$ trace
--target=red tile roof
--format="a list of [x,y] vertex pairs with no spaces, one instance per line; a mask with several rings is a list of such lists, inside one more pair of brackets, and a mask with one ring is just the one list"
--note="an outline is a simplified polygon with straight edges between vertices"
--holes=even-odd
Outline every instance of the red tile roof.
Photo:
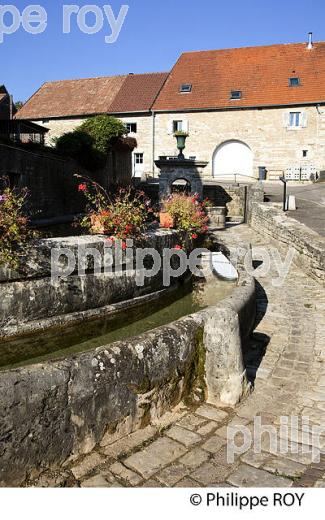
[[149,111],[168,75],[167,73],[154,73],[148,74],[95,78],[75,80],[69,80],[46,83],[28,100],[15,117],[21,119],[44,119],[54,117],[80,116],[107,113],[141,112]]
[[[315,43],[312,50],[308,50],[306,44],[292,44],[242,48],[212,51],[192,52],[183,54],[174,67],[155,103],[153,109],[159,111],[169,111],[196,110],[212,108],[217,109],[315,103],[325,101],[325,42]],[[192,92],[185,94],[179,93],[180,85],[186,83],[192,84]],[[242,98],[236,101],[230,100],[230,93],[233,89],[242,91]],[[301,85],[297,87],[289,87],[289,77],[300,77]]]
[[147,74],[130,74],[124,82],[119,92],[110,106],[110,112],[113,113],[141,112],[146,112],[150,110],[168,76],[169,73],[151,73]]
[[126,76],[117,76],[113,77],[102,77],[85,79],[60,81],[45,83],[25,104],[20,110],[15,118],[24,119],[42,119],[54,117],[59,117],[80,116],[107,113],[112,102],[119,91],[125,80]]

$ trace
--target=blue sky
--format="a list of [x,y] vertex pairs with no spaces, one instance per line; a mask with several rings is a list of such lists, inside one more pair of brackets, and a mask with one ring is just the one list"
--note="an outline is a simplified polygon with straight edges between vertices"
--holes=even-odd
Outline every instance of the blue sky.
[[[12,35],[4,35],[4,42],[0,44],[0,83],[4,83],[17,100],[25,100],[45,81],[96,76],[169,70],[183,51],[295,42],[305,41],[309,31],[314,31],[314,40],[325,40],[325,0],[150,0],[64,0],[15,0],[8,0],[8,4],[16,6],[21,13],[27,5],[39,3],[47,10],[48,24],[44,34],[30,35],[21,28]],[[76,22],[76,16],[72,17],[71,34],[62,34],[62,11],[64,3],[82,6],[95,4],[100,7],[111,4],[116,17],[122,4],[129,4],[129,10],[117,41],[114,45],[105,43],[105,37],[111,33],[106,17],[102,31],[92,35],[81,33]],[[11,24],[11,18],[7,16],[4,23]],[[87,23],[94,23],[94,18],[90,15]]]

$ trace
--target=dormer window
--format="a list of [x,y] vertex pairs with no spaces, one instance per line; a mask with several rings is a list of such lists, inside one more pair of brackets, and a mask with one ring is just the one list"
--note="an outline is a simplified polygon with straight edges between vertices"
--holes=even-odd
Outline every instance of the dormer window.
[[234,91],[231,91],[230,95],[230,99],[233,100],[240,100],[242,97],[242,91],[236,90],[232,90]]
[[298,77],[293,77],[289,78],[289,86],[292,87],[296,87],[300,86],[300,78]]
[[182,84],[180,87],[180,92],[183,93],[190,93],[192,90],[192,84]]

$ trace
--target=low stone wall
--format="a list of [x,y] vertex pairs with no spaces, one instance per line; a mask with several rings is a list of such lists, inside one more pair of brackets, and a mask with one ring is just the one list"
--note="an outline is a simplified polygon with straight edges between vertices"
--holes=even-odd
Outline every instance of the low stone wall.
[[255,282],[241,268],[239,282],[232,295],[215,306],[129,340],[119,342],[67,358],[63,361],[49,362],[8,371],[0,372],[0,485],[20,485],[31,473],[34,477],[46,468],[61,465],[69,457],[90,452],[105,434],[108,444],[147,425],[186,398],[206,399],[213,404],[222,401],[231,407],[246,393],[247,385],[242,354],[242,347],[251,331],[255,320]]
[[296,252],[294,259],[295,264],[306,272],[321,284],[325,286],[325,239],[303,224],[291,218],[278,207],[271,203],[260,204],[254,202],[249,222],[252,228],[264,235],[267,234],[281,243],[294,248]]
[[[98,253],[102,259],[106,238],[98,235],[40,240],[35,242],[24,265],[24,273],[18,273],[0,269],[0,338],[32,331],[49,325],[49,319],[60,316],[87,311],[121,301],[131,299],[163,288],[162,268],[157,275],[146,278],[143,287],[137,286],[136,271],[133,265],[126,270],[124,264],[110,273],[94,273],[94,257],[90,254],[86,258],[85,275],[79,275],[77,269],[70,275],[59,279],[57,283],[53,283],[51,276],[51,256],[54,252],[59,250],[72,255],[76,260],[77,267],[82,248]],[[146,247],[153,248],[162,256],[164,248],[172,249],[178,242],[179,238],[176,231],[159,230],[147,233],[146,240]],[[61,256],[58,265],[65,267],[65,257]]]

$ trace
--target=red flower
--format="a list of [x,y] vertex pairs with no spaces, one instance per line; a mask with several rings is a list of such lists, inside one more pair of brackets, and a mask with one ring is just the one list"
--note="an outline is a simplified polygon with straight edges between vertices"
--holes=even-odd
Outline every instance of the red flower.
[[177,245],[173,248],[176,250],[182,250],[183,249],[182,246],[178,245]]
[[127,248],[127,244],[124,242],[122,242],[122,249],[124,252]]
[[82,185],[81,183],[78,187],[78,190],[84,192],[87,190],[87,186],[84,182]]
[[198,238],[198,235],[195,233],[192,234],[192,239],[194,239],[194,240]]

